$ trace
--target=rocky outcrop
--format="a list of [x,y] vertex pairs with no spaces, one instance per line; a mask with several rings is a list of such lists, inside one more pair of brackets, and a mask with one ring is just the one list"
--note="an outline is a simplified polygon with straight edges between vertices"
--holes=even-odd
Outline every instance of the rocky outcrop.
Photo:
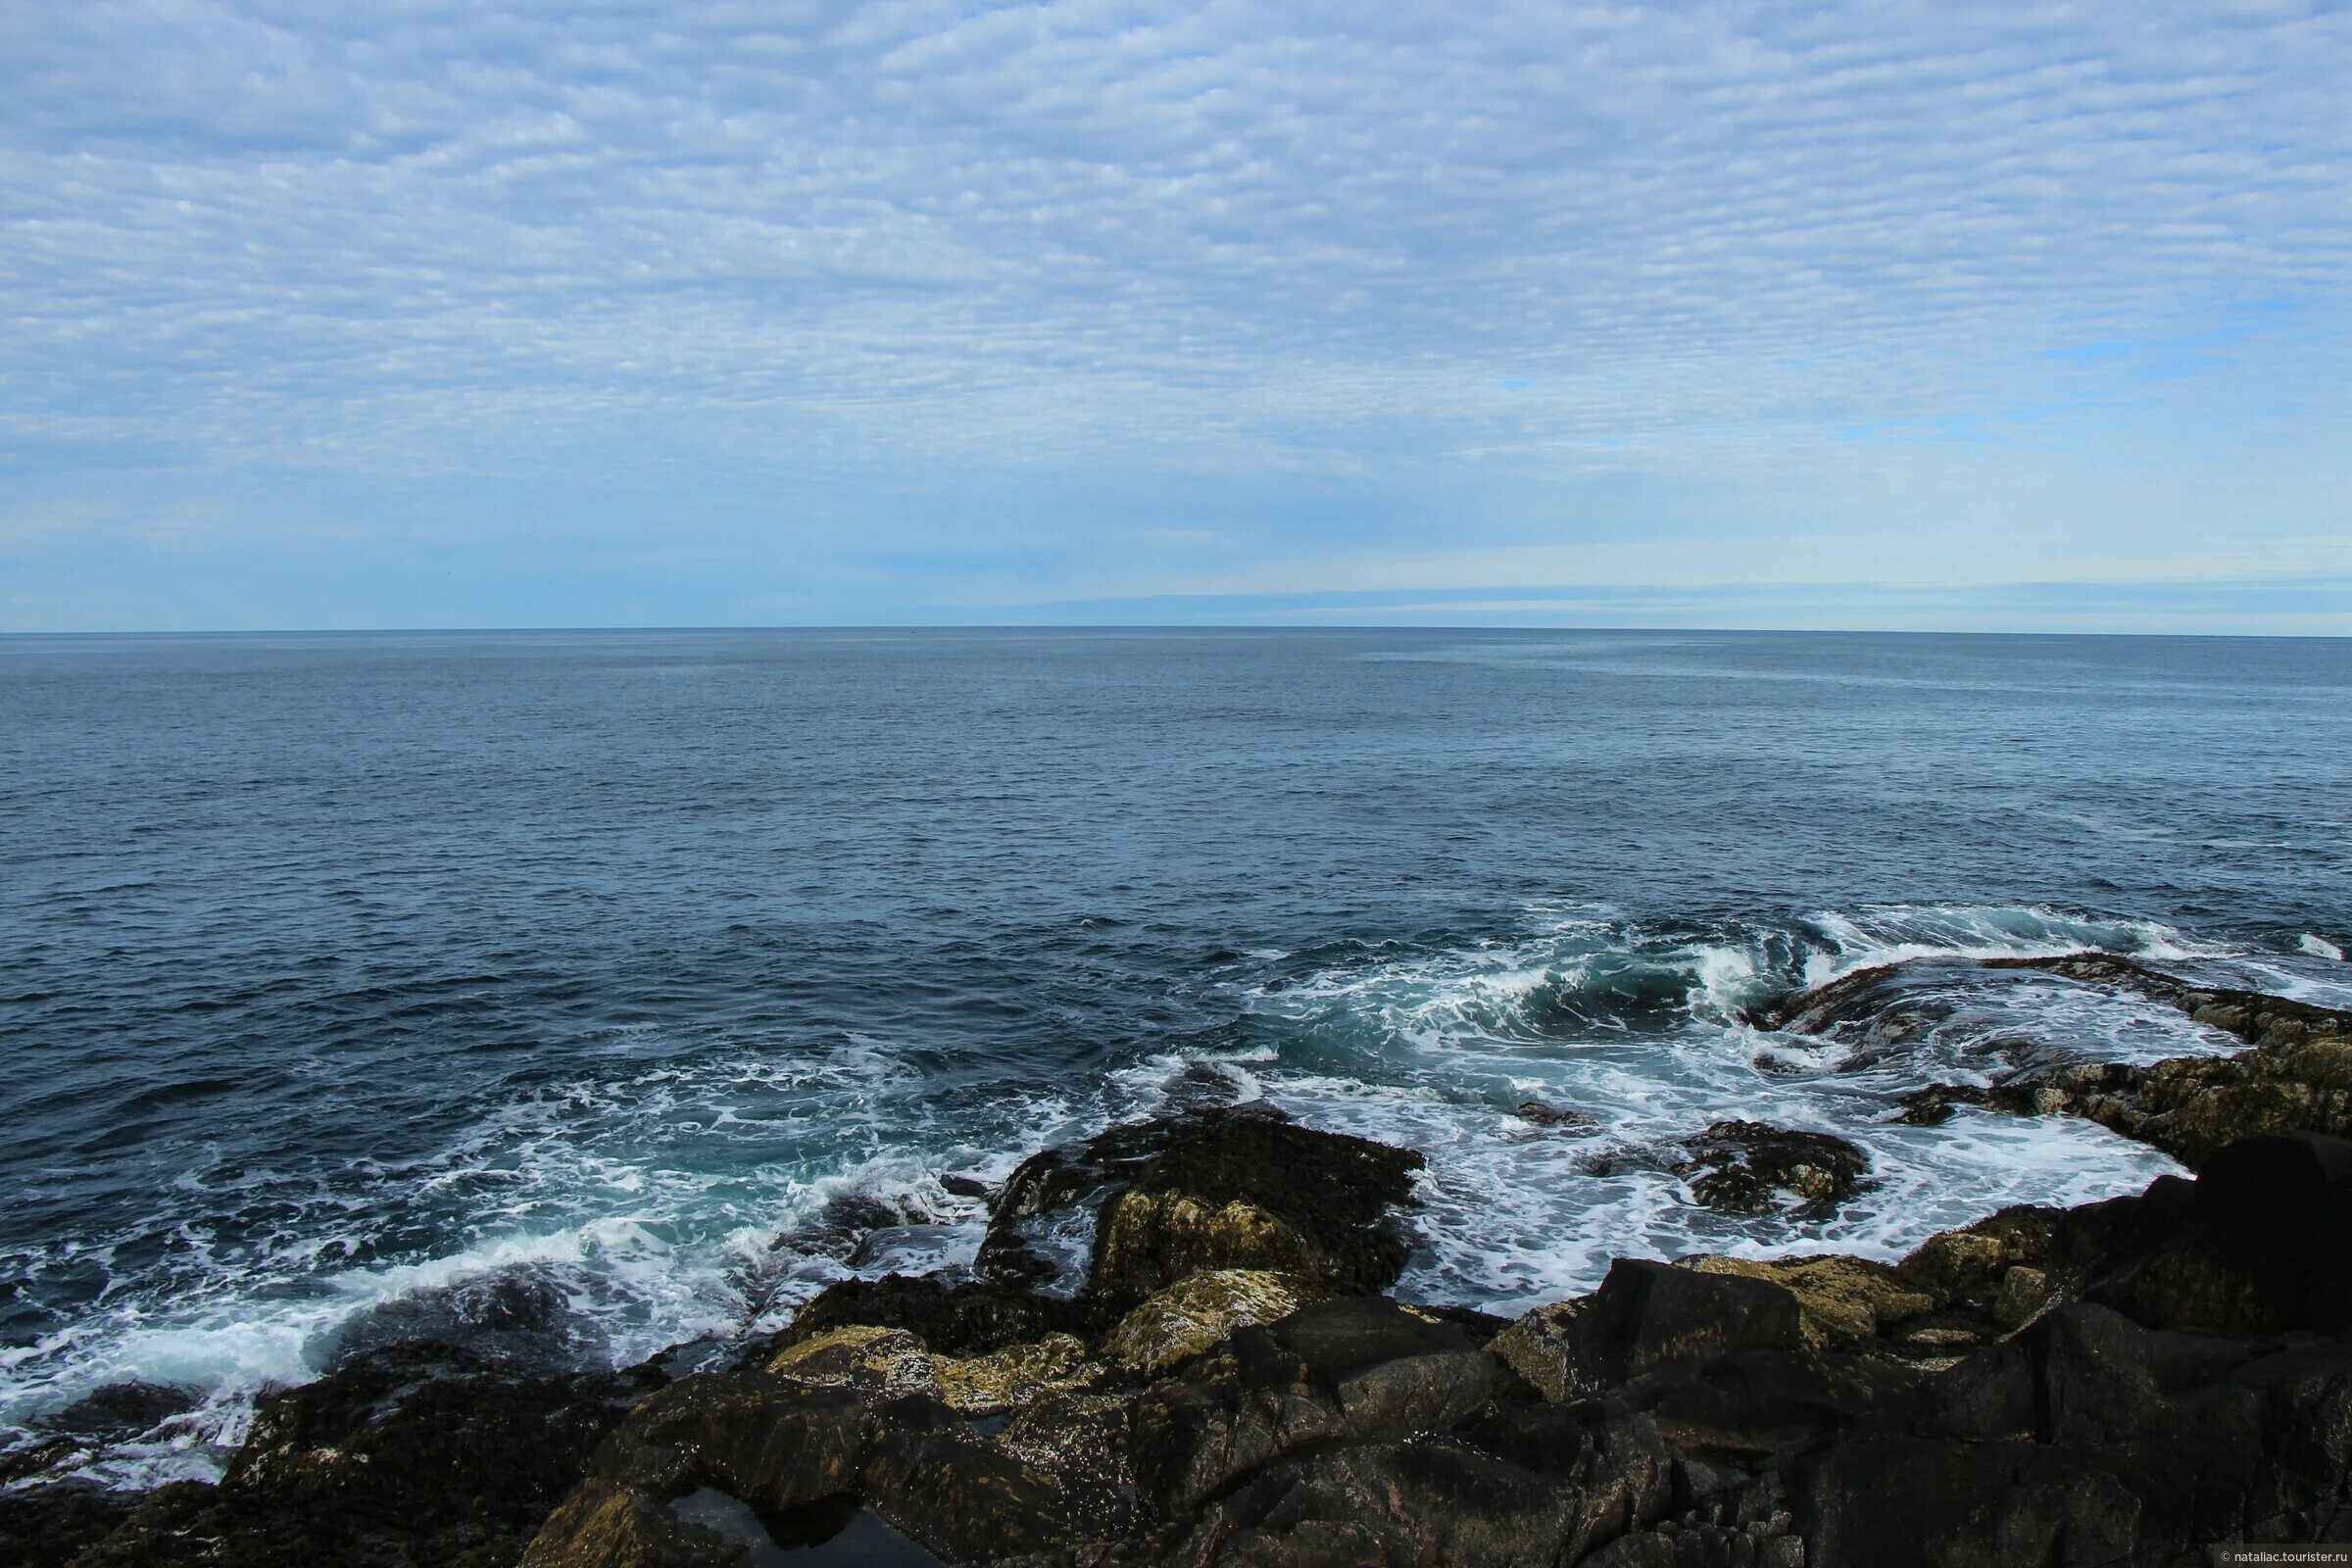
[[1411,1177],[1422,1156],[1369,1141],[1300,1128],[1270,1108],[1252,1105],[1202,1111],[1116,1128],[1075,1149],[1047,1151],[1016,1168],[996,1207],[977,1266],[987,1278],[1014,1284],[1037,1284],[1056,1274],[1048,1240],[1093,1229],[1084,1293],[1099,1300],[1131,1304],[1194,1273],[1212,1268],[1239,1268],[1291,1274],[1332,1291],[1374,1291],[1400,1274],[1409,1243],[1388,1215],[1411,1200]]
[[368,1351],[320,1380],[264,1400],[247,1441],[218,1487],[186,1482],[153,1492],[107,1539],[71,1559],[81,1568],[159,1568],[172,1564],[275,1565],[294,1563],[392,1564],[416,1568],[514,1562],[549,1512],[578,1483],[599,1441],[657,1381],[652,1375],[540,1376],[452,1346],[409,1344]]
[[[2024,1115],[2075,1114],[2155,1147],[2196,1168],[2241,1138],[2306,1131],[2352,1138],[2352,1012],[2245,990],[2198,985],[2120,955],[2082,953],[2056,956],[1989,959],[1964,966],[1971,974],[2049,974],[2081,984],[2104,987],[2176,1007],[2200,1023],[2242,1039],[2253,1049],[2230,1055],[2188,1055],[2148,1064],[2050,1059],[2048,1048],[2011,1050],[1990,1083],[1936,1083],[1904,1097],[1894,1119],[1913,1125],[1938,1125],[1964,1106]],[[1837,1035],[1862,1029],[1886,1043],[1908,1032],[1906,984],[1916,966],[1897,964],[1862,969],[1747,1015],[1759,1027]],[[1917,968],[1938,976],[1962,967],[1955,959],[1924,960]],[[1850,1068],[1877,1059],[1867,1053],[1845,1063]]]
[[[0,1529],[32,1564],[353,1562],[370,1568],[744,1568],[775,1547],[829,1543],[827,1562],[904,1558],[1042,1568],[1327,1568],[1446,1563],[1485,1568],[1864,1568],[1883,1563],[2188,1564],[2216,1541],[2352,1541],[2352,1145],[2310,1133],[2239,1141],[2135,1196],[2071,1209],[2016,1207],[1932,1239],[1896,1265],[1840,1255],[1617,1261],[1592,1294],[1510,1322],[1389,1300],[1359,1283],[1394,1278],[1392,1207],[1409,1192],[1410,1155],[1225,1109],[1122,1130],[1024,1166],[999,1200],[997,1272],[840,1285],[807,1305],[789,1330],[689,1377],[556,1378],[466,1350],[415,1345],[366,1351],[321,1382],[272,1399],[221,1486],[163,1488],[132,1510],[55,1491],[46,1514],[0,1495]],[[1797,1134],[1729,1123],[1715,1167],[1803,1202],[1801,1166],[1846,1181],[1833,1150],[1774,1163]],[[1083,1243],[1047,1294],[1024,1262]]]
[[1833,1211],[1858,1189],[1869,1172],[1869,1157],[1852,1142],[1825,1133],[1784,1129],[1755,1121],[1718,1121],[1688,1142],[1689,1158],[1674,1168],[1690,1178],[1692,1197],[1703,1205],[1729,1213],[1766,1213],[1793,1200],[1802,1212],[1823,1216]]
[[1941,1123],[1959,1106],[1978,1106],[2017,1114],[2065,1114],[2082,1117],[2164,1151],[2196,1169],[2235,1141],[2264,1134],[2317,1131],[2339,1137],[2352,1136],[2352,1038],[2303,1036],[2299,1019],[2289,1030],[2270,1030],[2289,1043],[2263,1045],[2231,1056],[2180,1056],[2152,1064],[2089,1063],[2043,1069],[1991,1086],[1937,1084],[1905,1097],[1897,1119],[1922,1126]]

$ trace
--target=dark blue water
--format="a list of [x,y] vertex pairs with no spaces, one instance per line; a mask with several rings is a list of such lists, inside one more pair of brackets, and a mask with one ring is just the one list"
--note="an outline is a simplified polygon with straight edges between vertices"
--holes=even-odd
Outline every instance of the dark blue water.
[[[2137,1187],[2164,1161],[2096,1128],[1964,1116],[1938,1130],[1881,1126],[1890,1097],[1997,1029],[2137,1057],[2226,1046],[2178,1016],[2051,981],[1981,1001],[1944,1054],[1858,1071],[1823,1043],[1757,1036],[1737,1006],[1883,956],[2113,949],[2305,995],[2344,996],[2352,900],[2352,645],[2347,642],[1674,634],[1060,631],[398,635],[0,639],[0,1064],[9,1129],[0,1162],[0,1416],[22,1423],[110,1377],[185,1383],[211,1403],[104,1460],[102,1475],[202,1468],[257,1383],[307,1376],[345,1344],[487,1280],[526,1278],[563,1292],[570,1350],[617,1359],[774,1316],[840,1270],[928,1265],[969,1254],[979,1206],[939,1187],[942,1171],[999,1174],[1042,1141],[1196,1095],[1264,1095],[1310,1121],[1414,1143],[1434,1158],[1410,1291],[1499,1307],[1589,1286],[1609,1254],[1828,1245],[1886,1252],[2005,1200],[2066,1200]],[[1662,1171],[1586,1175],[1594,1148],[1664,1141],[1735,1111],[1842,1129],[1871,1147],[1882,1185],[1837,1221],[1707,1215]],[[1599,1113],[1592,1138],[1534,1128],[1508,1111],[1533,1095]],[[847,1193],[875,1199],[900,1222],[845,1236],[822,1217]]]

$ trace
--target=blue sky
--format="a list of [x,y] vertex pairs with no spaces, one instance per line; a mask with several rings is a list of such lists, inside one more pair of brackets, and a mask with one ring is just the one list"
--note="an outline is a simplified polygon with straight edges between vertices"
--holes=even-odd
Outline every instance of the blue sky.
[[1435,622],[2352,633],[2352,10],[2341,4],[1139,5],[421,3],[0,3],[0,629],[906,622]]

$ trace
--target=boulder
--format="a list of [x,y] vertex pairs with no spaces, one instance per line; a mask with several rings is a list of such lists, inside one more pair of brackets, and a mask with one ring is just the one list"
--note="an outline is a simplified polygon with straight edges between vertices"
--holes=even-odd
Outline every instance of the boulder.
[[959,1356],[979,1355],[1058,1334],[1091,1335],[1105,1317],[1092,1302],[1064,1300],[1018,1287],[987,1282],[950,1282],[934,1276],[889,1275],[878,1278],[838,1281],[802,1307],[774,1343],[777,1349],[850,1326],[882,1327],[904,1330],[936,1353]]
[[[130,1515],[140,1500],[136,1494],[116,1491],[84,1481],[67,1480],[0,1491],[0,1559],[19,1568],[63,1568],[88,1547],[106,1539]],[[209,1497],[212,1488],[200,1489]]]
[[1070,1485],[1060,1476],[975,1433],[964,1419],[938,1401],[919,1398],[893,1401],[876,1412],[876,1438],[860,1486],[866,1504],[901,1532],[951,1562],[978,1562],[1079,1544],[1116,1540],[1135,1526],[1130,1499],[1108,1489]]
[[1781,1205],[1787,1194],[1813,1214],[1828,1214],[1856,1190],[1869,1170],[1868,1156],[1858,1146],[1831,1134],[1784,1129],[1752,1121],[1726,1121],[1711,1125],[1688,1145],[1690,1157],[1676,1167],[1677,1173],[1691,1178],[1691,1196],[1702,1205],[1730,1213],[1766,1213]]
[[1681,1260],[1682,1265],[1705,1273],[1725,1274],[1762,1280],[1786,1290],[1797,1299],[1803,1337],[1815,1349],[1853,1349],[1873,1344],[1885,1330],[1933,1310],[1939,1303],[1890,1266],[1851,1256],[1829,1254],[1762,1260],[1704,1255]]
[[2085,1299],[2110,1304],[2150,1327],[2258,1336],[2292,1331],[2332,1334],[2352,1329],[2352,1142],[2307,1135],[2248,1139],[2212,1157],[2194,1184],[2161,1183],[2136,1202],[2136,1225],[2109,1251],[2082,1291]]
[[1323,1564],[1446,1564],[1460,1568],[1544,1568],[1570,1561],[1662,1508],[1667,1490],[1664,1465],[1654,1455],[1607,1453],[1580,1485],[1511,1463],[1458,1439],[1434,1438],[1420,1441],[1342,1445],[1284,1457],[1201,1512],[1170,1556],[1176,1562],[1295,1568]]
[[1104,1340],[1105,1351],[1127,1369],[1156,1374],[1224,1341],[1234,1329],[1248,1324],[1269,1322],[1288,1316],[1314,1293],[1294,1277],[1266,1271],[1220,1269],[1197,1273],[1152,1296],[1126,1315]]
[[599,1442],[654,1384],[648,1375],[542,1375],[466,1348],[402,1343],[353,1357],[327,1377],[263,1400],[247,1440],[218,1487],[190,1485],[161,1489],[76,1561],[89,1565],[263,1564],[317,1562],[449,1564],[514,1560],[548,1512],[578,1481]]
[[2106,1308],[2079,1303],[2048,1312],[2012,1340],[1980,1351],[1862,1418],[1789,1469],[1791,1507],[1814,1568],[1895,1561],[1952,1565],[2023,1561],[2067,1565],[2196,1562],[2213,1543],[2352,1540],[2352,1348],[2341,1338],[2298,1343],[2232,1340],[2147,1329]]

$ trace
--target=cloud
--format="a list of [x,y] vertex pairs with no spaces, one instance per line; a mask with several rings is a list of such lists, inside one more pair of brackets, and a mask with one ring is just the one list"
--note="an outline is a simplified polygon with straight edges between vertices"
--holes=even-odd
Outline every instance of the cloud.
[[2180,549],[2204,528],[2341,537],[2352,216],[2352,13],[2330,4],[1200,6],[878,4],[307,5],[101,1],[0,11],[0,515],[40,538],[184,506],[257,541],[359,526],[424,551],[439,529],[506,531],[520,551],[573,531],[683,536],[738,573],[780,538],[806,553],[1061,550],[1072,587],[1122,570],[1121,541],[1220,535],[1238,557],[1351,569],[1333,540],[1358,523],[1428,551],[1561,544],[1622,526],[1760,540],[1866,528],[1882,540],[2109,543],[2146,525],[2135,469],[2238,498],[2231,515],[2158,519]]

